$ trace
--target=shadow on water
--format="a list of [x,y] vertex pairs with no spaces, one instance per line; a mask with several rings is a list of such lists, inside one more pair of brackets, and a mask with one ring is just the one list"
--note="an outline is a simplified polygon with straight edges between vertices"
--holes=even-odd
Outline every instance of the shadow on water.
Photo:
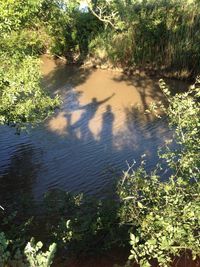
[[94,117],[97,111],[100,106],[101,105],[105,103],[109,100],[115,95],[113,93],[112,95],[100,101],[97,101],[97,98],[94,97],[90,103],[86,105],[82,106],[79,107],[78,110],[83,110],[83,112],[79,120],[70,127],[73,127],[71,128],[76,130],[78,128],[80,132],[80,137],[83,141],[91,138],[91,139],[93,138],[92,133],[89,128],[89,124],[90,120]]
[[[43,83],[47,89],[54,93],[60,93],[63,101],[61,108],[50,118],[44,123],[29,132],[33,152],[28,156],[26,151],[22,153],[25,159],[12,160],[9,168],[3,172],[2,177],[6,175],[16,181],[20,181],[21,177],[28,182],[21,184],[21,189],[30,193],[31,187],[35,197],[40,198],[46,191],[56,188],[76,193],[82,192],[100,198],[111,197],[115,194],[114,186],[118,178],[127,167],[126,160],[131,164],[135,159],[138,167],[142,155],[147,154],[147,169],[151,170],[157,163],[157,149],[171,134],[164,118],[160,120],[143,113],[153,99],[164,101],[163,96],[158,87],[158,82],[146,77],[135,76],[131,78],[124,75],[88,69],[84,70],[73,66],[69,67],[62,63],[45,58],[43,67],[44,78]],[[17,192],[12,184],[8,182],[9,178],[1,179],[3,191],[2,196],[8,197],[9,190]],[[28,161],[32,153],[39,148],[43,153]],[[34,183],[27,179],[28,170],[32,170],[35,179]],[[5,145],[9,149],[9,139]],[[34,164],[34,161],[39,162],[40,166]],[[10,153],[11,159],[16,156]],[[29,189],[25,188],[29,185]]]
[[0,174],[0,202],[3,207],[8,211],[11,206],[12,209],[17,206],[17,210],[22,209],[24,211],[26,204],[30,203],[30,200],[33,199],[33,188],[35,183],[37,179],[37,174],[40,168],[40,155],[41,151],[37,149],[30,144],[19,144],[17,148],[13,153],[10,160],[10,163],[4,171],[3,174]]
[[[172,136],[165,118],[157,119],[150,115],[144,113],[151,101],[165,101],[158,86],[158,82],[145,77],[136,76],[129,78],[123,75],[117,75],[90,69],[85,70],[74,67],[68,69],[64,64],[58,65],[50,60],[44,68],[48,68],[48,64],[52,65],[46,71],[43,82],[47,89],[54,93],[61,93],[63,102],[61,108],[50,118],[42,124],[30,131],[29,136],[30,140],[23,144],[21,150],[18,144],[18,150],[10,150],[6,168],[1,172],[0,181],[0,204],[7,204],[19,201],[18,196],[27,194],[39,200],[46,191],[53,192],[55,202],[51,196],[52,206],[55,212],[51,212],[51,221],[60,219],[60,212],[71,212],[70,208],[62,207],[62,202],[53,190],[61,189],[66,195],[65,190],[74,193],[81,193],[101,199],[105,198],[111,200],[115,195],[115,186],[123,170],[127,167],[126,161],[131,163],[136,160],[135,168],[140,164],[141,155],[146,154],[147,163],[146,167],[148,171],[152,170],[158,161],[157,148],[164,144],[164,140]],[[117,210],[112,210],[112,206],[108,205],[109,209],[103,209],[94,202],[90,207],[90,212],[80,209],[82,221],[80,223],[80,227],[90,227],[98,221],[98,217],[106,210],[107,217],[112,211],[113,221],[117,221]],[[87,252],[91,249],[106,244],[106,238],[113,237],[113,224],[104,232],[100,232],[99,236],[94,233],[92,242],[90,236],[84,235],[83,247],[87,246]],[[107,259],[102,257],[98,265],[98,258],[86,259],[84,263],[75,261],[65,266],[112,266],[116,261],[116,254]],[[9,149],[12,136],[5,140],[3,157]],[[7,134],[5,129],[0,133],[0,138]],[[119,257],[119,261],[125,257],[123,253]],[[15,146],[18,141],[13,141],[11,146]]]
[[[159,78],[151,78],[151,79],[144,73],[140,73],[142,74],[136,74],[133,76],[129,76],[125,74],[122,74],[116,77],[114,77],[114,81],[119,82],[124,82],[129,86],[134,86],[138,92],[140,96],[142,104],[143,110],[147,110],[150,98],[153,102],[162,101],[165,105],[166,103],[166,99],[162,93],[162,92],[159,86]],[[172,94],[174,94],[184,92],[188,90],[190,85],[190,83],[185,81],[181,81],[176,79],[163,78],[166,84],[169,88]]]
[[[152,79],[148,78],[145,74],[137,74],[132,77],[130,77],[124,74],[122,74],[115,78],[113,79],[118,82],[122,82],[124,81],[127,85],[128,86],[134,86],[139,94],[139,95],[141,102],[141,106],[144,112],[147,108],[148,109],[150,102],[153,101],[155,102],[160,101],[165,102],[166,100],[159,87],[158,79]],[[147,117],[148,119],[148,114]]]
[[[112,152],[113,133],[113,125],[115,118],[115,116],[113,112],[112,113],[112,109],[111,105],[107,105],[106,108],[106,109],[102,115],[102,128],[100,134],[100,142],[102,142],[102,146],[104,151],[105,151],[107,156],[108,156],[108,154]],[[106,139],[110,141],[106,143],[105,143],[102,141]]]
[[42,62],[41,64],[42,74],[43,72],[42,84],[48,91],[54,94],[58,94],[58,93],[62,95],[68,91],[69,89],[85,82],[89,77],[94,70],[93,68],[87,69],[80,68],[74,64],[68,65],[60,59],[54,60],[50,57],[49,57],[45,55],[41,57]]
[[[81,87],[82,91],[71,88],[66,94],[63,106],[54,117],[50,119],[47,125],[47,134],[53,141],[49,143],[48,149],[50,150],[53,142],[55,149],[53,153],[57,155],[57,163],[59,160],[57,171],[58,176],[56,186],[69,189],[69,191],[91,193],[99,197],[107,195],[112,196],[114,191],[114,185],[122,170],[127,167],[126,160],[131,163],[135,159],[137,162],[136,166],[139,165],[141,155],[146,154],[148,160],[147,167],[149,170],[153,168],[157,162],[157,149],[159,145],[163,144],[164,140],[170,133],[165,119],[158,120],[147,114],[144,116],[144,111],[148,106],[149,99],[162,100],[163,96],[160,91],[157,84],[153,87],[153,82],[148,80],[146,81],[140,78],[134,80],[134,86],[128,78],[127,81],[132,87],[137,88],[141,99],[139,108],[134,102],[134,105],[121,105],[119,114],[118,100],[115,100],[119,91],[110,89],[105,92],[99,101],[96,97],[91,97],[90,102],[83,101],[82,99],[88,88]],[[122,92],[124,84],[120,89]],[[119,85],[120,80],[116,80]],[[124,93],[126,99],[126,90]],[[132,99],[135,96],[131,95]],[[94,84],[94,91],[96,89]]]

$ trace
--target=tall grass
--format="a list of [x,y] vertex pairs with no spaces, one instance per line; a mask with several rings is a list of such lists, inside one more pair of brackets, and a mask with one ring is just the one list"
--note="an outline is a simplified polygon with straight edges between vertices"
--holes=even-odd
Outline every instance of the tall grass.
[[105,50],[104,57],[116,64],[130,66],[134,64],[142,66],[149,66],[152,68],[175,72],[181,76],[195,76],[200,70],[200,1],[196,0],[144,0],[139,2],[135,2],[127,6],[125,12],[130,14],[126,23],[127,27],[120,32],[117,32],[112,29],[108,29],[102,34],[92,41],[90,45],[90,53],[95,56],[97,51],[101,49]]

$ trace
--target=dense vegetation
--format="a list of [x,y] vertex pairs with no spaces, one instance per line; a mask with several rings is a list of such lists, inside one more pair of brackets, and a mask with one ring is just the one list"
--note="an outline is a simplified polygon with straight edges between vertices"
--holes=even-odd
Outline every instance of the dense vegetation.
[[[132,247],[129,259],[135,259],[141,266],[148,267],[151,259],[157,259],[159,266],[168,266],[172,260],[173,256],[180,256],[183,251],[190,251],[194,260],[199,255],[200,249],[199,229],[200,223],[200,203],[199,170],[200,166],[199,155],[199,144],[200,108],[198,100],[200,93],[199,89],[191,89],[188,93],[178,94],[172,97],[164,82],[161,79],[161,87],[169,102],[169,107],[165,109],[169,119],[169,123],[171,127],[175,127],[174,139],[167,142],[164,152],[160,152],[160,158],[164,158],[167,162],[172,173],[167,182],[162,182],[162,178],[159,171],[162,166],[158,166],[151,174],[147,173],[143,165],[138,169],[126,175],[120,184],[119,189],[120,196],[123,201],[121,209],[122,223],[126,223],[133,224],[133,232],[130,236],[131,240],[130,243]],[[173,148],[175,144],[171,145],[168,144],[173,141],[180,146],[175,149]]]
[[[100,66],[129,68],[132,72],[135,68],[140,68],[149,70],[158,70],[159,72],[180,78],[195,78],[199,71],[200,50],[199,46],[200,10],[200,5],[198,0],[150,0],[146,1],[134,0],[106,1],[108,0],[87,0],[88,7],[83,10],[79,8],[80,1],[76,0],[71,1],[59,0],[50,1],[46,0],[29,1],[25,1],[23,6],[20,1],[10,1],[1,1],[1,15],[2,33],[1,49],[12,51],[16,54],[16,50],[31,55],[48,51],[57,56],[65,56],[69,62],[82,62],[86,59]],[[12,49],[15,44],[17,44],[16,48]]]
[[[161,79],[160,86],[168,102],[168,108],[159,103],[152,104],[152,111],[159,117],[155,108],[163,109],[174,132],[173,140],[167,142],[164,150],[158,151],[160,158],[157,168],[150,174],[145,171],[145,158],[138,169],[130,169],[119,182],[117,188],[117,199],[108,201],[100,201],[79,196],[72,196],[67,193],[54,191],[47,193],[40,205],[41,214],[34,213],[38,204],[24,198],[18,204],[17,213],[14,206],[5,211],[0,205],[0,266],[7,264],[25,266],[50,266],[57,250],[58,255],[82,254],[107,250],[115,246],[128,246],[130,238],[131,248],[128,265],[134,260],[144,267],[150,266],[151,260],[157,260],[160,266],[168,266],[174,257],[186,253],[191,253],[194,259],[199,256],[200,248],[200,194],[199,183],[200,153],[199,148],[200,132],[200,82],[197,78],[195,85],[187,92],[172,96]],[[24,126],[38,122],[45,118],[59,105],[59,98],[48,95],[41,87],[40,77],[39,55],[47,51],[57,56],[65,56],[69,62],[82,62],[86,59],[93,58],[97,64],[108,64],[131,68],[146,67],[160,70],[173,71],[174,75],[182,77],[195,77],[199,70],[200,51],[199,42],[200,6],[199,1],[163,0],[134,1],[130,0],[111,1],[101,0],[88,2],[89,10],[79,11],[79,1],[47,0],[20,1],[16,0],[0,0],[0,123],[15,126],[19,129]],[[168,165],[169,180],[162,182],[162,176],[163,158]],[[31,239],[33,235],[37,240]]]
[[23,6],[20,1],[1,1],[0,3],[0,26],[1,30],[0,35],[0,58],[1,62],[0,69],[0,123],[17,126],[17,130],[27,123],[34,123],[46,117],[54,108],[58,103],[58,98],[52,99],[41,89],[40,82],[40,69],[39,62],[36,56],[41,49],[42,51],[42,41],[35,37],[37,36],[37,24],[35,20],[35,15],[40,7],[39,3],[26,1]]
[[184,78],[196,75],[199,70],[199,58],[200,54],[199,45],[199,27],[200,21],[199,12],[200,6],[199,1],[177,0],[171,0],[167,1],[163,0],[135,1],[136,0],[124,1],[99,1],[99,8],[91,7],[97,15],[104,19],[106,18],[108,27],[93,40],[90,44],[90,51],[93,56],[105,61],[109,60],[111,64],[132,67],[139,66],[143,68],[150,68],[162,70],[166,72],[172,71],[175,76]]

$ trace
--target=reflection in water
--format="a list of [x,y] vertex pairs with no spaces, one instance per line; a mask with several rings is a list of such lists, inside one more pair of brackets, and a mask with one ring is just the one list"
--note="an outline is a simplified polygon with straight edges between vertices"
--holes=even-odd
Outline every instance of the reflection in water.
[[[46,122],[31,130],[28,135],[24,133],[20,136],[16,137],[10,129],[5,127],[0,128],[0,188],[1,199],[10,197],[26,191],[38,198],[49,189],[58,188],[73,192],[82,192],[102,197],[111,196],[116,178],[126,166],[126,160],[131,163],[135,160],[139,163],[141,154],[148,154],[147,167],[149,171],[157,163],[157,147],[163,144],[164,140],[170,135],[165,119],[157,120],[151,116],[144,115],[144,111],[152,100],[164,100],[158,87],[158,83],[150,78],[136,76],[129,78],[123,75],[105,71],[90,69],[85,70],[74,67],[67,67],[48,58],[43,58],[43,71],[44,75],[43,84],[53,93],[60,93],[63,100],[62,107]],[[19,149],[22,143],[24,148]]]

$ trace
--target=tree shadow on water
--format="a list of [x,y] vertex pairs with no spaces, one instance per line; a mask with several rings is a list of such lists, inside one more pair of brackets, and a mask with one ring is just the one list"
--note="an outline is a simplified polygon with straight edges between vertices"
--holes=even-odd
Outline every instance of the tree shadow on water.
[[[118,83],[124,82],[139,94],[140,100],[139,102],[143,110],[143,112],[148,109],[151,102],[155,102],[162,101],[163,105],[167,103],[166,98],[163,94],[159,86],[159,79],[150,77],[148,75],[142,74],[136,74],[132,76],[124,75],[126,74],[121,74],[120,76],[116,77],[114,77],[114,81],[120,82]],[[148,118],[148,113],[147,116]]]
[[167,173],[168,167],[164,160],[159,159],[158,150],[165,146],[165,141],[172,138],[172,132],[168,126],[167,118],[164,116],[160,118],[157,118],[151,114],[145,114],[142,108],[135,106],[136,107],[127,108],[126,107],[124,111],[126,115],[126,131],[120,130],[115,137],[114,143],[118,149],[125,155],[127,160],[130,166],[134,161],[133,170],[140,166],[141,161],[145,160],[146,163],[145,166],[146,171],[149,172],[153,170],[156,166],[158,162],[164,166],[165,174],[163,172],[162,175],[163,179],[166,179],[168,175]]
[[44,56],[42,57],[43,67],[43,76],[41,82],[44,88],[48,90],[51,94],[59,94],[63,96],[69,90],[85,82],[89,77],[95,70],[92,68],[83,68],[73,64],[67,64],[58,59],[56,60],[52,60],[54,59],[47,57],[49,56]]
[[[23,213],[28,213],[31,211],[30,206],[33,202],[34,197],[33,192],[34,185],[37,179],[37,175],[40,169],[41,165],[40,160],[41,162],[41,151],[36,149],[31,144],[25,146],[24,145],[20,145],[11,157],[11,160],[9,165],[0,176],[0,203],[7,211],[11,211],[15,210],[19,211]],[[33,211],[33,205],[32,208]]]

